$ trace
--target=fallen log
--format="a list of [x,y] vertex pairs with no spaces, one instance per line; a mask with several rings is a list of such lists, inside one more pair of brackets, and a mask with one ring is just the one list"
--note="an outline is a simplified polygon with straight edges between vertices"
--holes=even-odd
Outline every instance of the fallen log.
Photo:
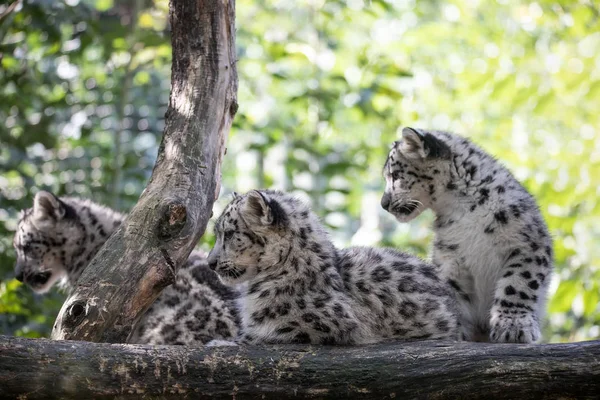
[[0,336],[0,398],[141,398],[258,398],[271,399],[294,398],[375,398],[498,399],[521,398],[525,399],[596,398],[600,397],[600,341],[561,344],[527,345],[441,342],[437,341],[409,342],[392,342],[360,347],[339,347],[300,345],[237,347],[200,347],[99,344],[86,342],[38,340]]

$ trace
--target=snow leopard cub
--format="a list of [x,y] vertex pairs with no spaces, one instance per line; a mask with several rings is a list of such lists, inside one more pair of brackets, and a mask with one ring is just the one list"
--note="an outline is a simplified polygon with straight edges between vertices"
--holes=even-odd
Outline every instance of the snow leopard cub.
[[[238,301],[243,335],[237,342],[254,344],[265,343],[364,344],[377,342],[389,338],[414,339],[437,338],[458,339],[458,320],[451,288],[436,275],[434,267],[413,256],[392,250],[358,247],[339,250],[335,248],[318,219],[307,206],[290,195],[275,191],[259,190],[236,197],[225,209],[215,224],[216,243],[208,258],[209,267],[215,270],[225,284],[238,285],[241,293]],[[208,345],[223,345],[227,343],[216,341]]]
[[403,128],[401,140],[395,143],[388,156],[384,169],[386,188],[380,204],[402,223],[411,220],[430,207],[437,217],[434,224],[435,238],[432,257],[434,264],[439,266],[455,290],[461,308],[461,322],[466,340],[529,343],[540,339],[540,326],[544,313],[548,287],[553,267],[552,241],[535,200],[511,174],[508,170],[491,156],[466,139],[449,133]]
[[[48,192],[42,191],[35,195],[33,207],[22,212],[14,238],[14,245],[17,255],[16,278],[29,286],[37,293],[45,293],[57,282],[70,289],[99,250],[124,219],[124,215],[88,200],[68,197],[59,198]],[[207,266],[205,252],[193,251],[186,262],[179,270],[174,284],[166,288],[141,318],[128,343],[193,345],[202,344],[214,339],[230,339],[237,336],[239,323],[235,306],[236,292],[221,284],[216,275]]]

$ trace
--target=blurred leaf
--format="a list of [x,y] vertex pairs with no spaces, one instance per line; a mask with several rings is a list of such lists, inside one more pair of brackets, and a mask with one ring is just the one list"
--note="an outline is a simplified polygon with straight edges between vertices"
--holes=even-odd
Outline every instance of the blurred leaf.
[[600,303],[600,298],[599,289],[596,284],[592,289],[585,292],[583,297],[584,299],[584,315],[588,317],[592,315],[597,310]]
[[95,6],[97,10],[101,11],[105,11],[111,9],[113,6],[113,0],[95,0]]
[[572,303],[574,299],[580,291],[581,286],[579,283],[572,281],[562,281],[551,301],[549,307],[550,312],[565,312],[570,310]]
[[141,28],[151,28],[153,25],[153,20],[152,16],[149,13],[145,12],[147,13],[143,13],[139,16],[138,23]]

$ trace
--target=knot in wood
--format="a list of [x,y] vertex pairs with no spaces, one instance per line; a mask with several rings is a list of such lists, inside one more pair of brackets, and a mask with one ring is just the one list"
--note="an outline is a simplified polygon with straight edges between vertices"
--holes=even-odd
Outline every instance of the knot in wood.
[[86,305],[87,306],[86,302],[81,300],[77,300],[71,304],[67,310],[66,316],[64,324],[68,325],[72,327],[78,326],[85,318],[87,315]]
[[172,225],[178,224],[185,223],[186,219],[186,209],[184,205],[178,204],[169,205],[168,213],[169,217],[169,224]]
[[168,204],[159,220],[157,232],[158,239],[167,240],[172,238],[179,233],[186,223],[187,219],[187,210],[185,205],[178,203]]
[[237,112],[239,107],[237,101],[234,100],[230,105],[229,110],[231,118],[235,116]]

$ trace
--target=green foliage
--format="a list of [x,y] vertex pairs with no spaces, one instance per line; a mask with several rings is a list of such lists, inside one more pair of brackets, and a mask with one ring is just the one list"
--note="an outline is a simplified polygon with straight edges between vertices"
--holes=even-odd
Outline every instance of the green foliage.
[[[556,264],[545,341],[581,340],[600,336],[600,226],[597,177],[600,173],[600,116],[596,110],[600,99],[600,11],[587,1],[412,1],[314,0],[307,3],[289,0],[237,0],[239,108],[229,140],[224,169],[224,193],[273,186],[309,198],[341,246],[351,243],[389,245],[426,256],[431,240],[430,213],[405,226],[394,222],[378,205],[382,187],[381,169],[390,143],[397,138],[397,127],[410,124],[465,133],[504,162],[537,198],[555,238]],[[64,295],[36,296],[12,279],[14,258],[11,242],[18,210],[30,206],[33,195],[40,189],[88,197],[126,211],[134,204],[150,175],[162,131],[168,96],[171,57],[166,0],[74,0],[50,2],[28,0],[0,23],[0,333],[47,336]],[[214,240],[209,232],[201,242],[206,249]],[[225,194],[217,203],[215,213],[230,199]]]

